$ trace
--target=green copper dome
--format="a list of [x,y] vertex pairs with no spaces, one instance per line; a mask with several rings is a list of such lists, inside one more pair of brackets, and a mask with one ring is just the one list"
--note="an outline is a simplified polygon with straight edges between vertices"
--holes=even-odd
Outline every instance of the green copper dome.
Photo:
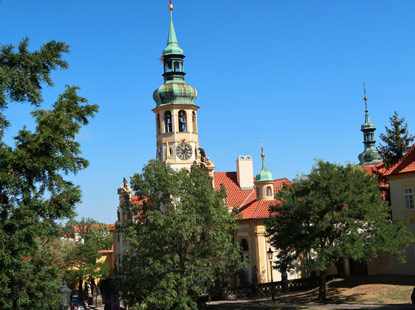
[[154,101],[157,103],[157,106],[169,104],[194,104],[195,100],[197,96],[197,91],[194,87],[183,82],[182,83],[176,82],[171,83],[167,83],[162,85],[154,91],[153,96]]
[[262,158],[262,169],[257,173],[255,182],[268,181],[274,181],[272,174],[272,173],[265,168],[265,162],[264,160],[265,156],[262,152],[261,156]]

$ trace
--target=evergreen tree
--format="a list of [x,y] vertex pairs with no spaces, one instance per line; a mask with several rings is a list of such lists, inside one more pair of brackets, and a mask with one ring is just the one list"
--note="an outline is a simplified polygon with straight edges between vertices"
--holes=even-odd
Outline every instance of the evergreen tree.
[[[76,173],[87,166],[88,162],[80,156],[80,145],[74,138],[82,126],[88,124],[88,119],[94,116],[98,106],[86,104],[87,100],[77,95],[78,87],[68,86],[49,110],[40,109],[42,102],[42,87],[53,85],[50,74],[54,70],[67,68],[68,64],[61,57],[70,50],[65,43],[52,41],[44,45],[37,51],[32,52],[28,50],[28,39],[24,39],[19,45],[17,52],[12,45],[2,46],[0,52],[0,199],[1,205],[0,218],[0,303],[2,310],[39,309],[56,309],[59,299],[57,289],[60,285],[59,277],[61,273],[56,253],[51,245],[59,234],[59,226],[55,221],[74,216],[74,205],[80,201],[80,188],[64,178],[68,173]],[[36,123],[36,127],[33,131],[25,127],[14,137],[15,145],[8,145],[5,141],[7,129],[10,123],[5,114],[8,105],[15,103],[28,103],[37,108],[31,113]]]
[[381,155],[385,163],[386,167],[390,168],[392,166],[402,158],[410,147],[412,142],[415,140],[415,137],[408,132],[408,126],[405,122],[405,118],[400,118],[397,112],[395,111],[393,116],[390,117],[391,128],[385,127],[386,134],[380,134],[380,139],[385,143],[380,145],[378,151]]
[[317,161],[310,174],[295,179],[292,185],[283,187],[275,196],[282,203],[269,209],[276,214],[266,222],[268,233],[271,237],[271,243],[277,248],[288,250],[291,257],[297,257],[301,255],[304,267],[320,273],[320,281],[319,300],[326,300],[325,281],[325,272],[332,262],[345,258],[351,258],[356,261],[365,262],[372,260],[376,257],[379,250],[401,257],[404,252],[403,247],[414,240],[413,235],[408,231],[404,222],[392,224],[389,213],[390,206],[383,201],[376,178],[368,174],[359,166],[350,165],[343,166],[321,161]]
[[212,181],[205,172],[194,166],[190,172],[183,170],[177,172],[155,161],[150,161],[141,174],[134,175],[131,180],[132,186],[143,205],[127,203],[124,207],[124,212],[128,212],[130,220],[119,228],[125,245],[118,280],[122,299],[128,306],[137,306],[141,309],[198,309],[198,301],[202,295],[207,294],[236,270],[240,260],[240,247],[233,242],[233,234],[236,228],[236,222],[223,203],[224,193],[215,191],[212,187]]

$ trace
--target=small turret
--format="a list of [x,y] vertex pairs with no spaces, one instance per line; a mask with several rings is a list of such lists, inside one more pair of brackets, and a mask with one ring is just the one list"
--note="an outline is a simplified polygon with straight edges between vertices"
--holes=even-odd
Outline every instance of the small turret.
[[363,132],[364,140],[364,150],[358,157],[361,165],[375,165],[380,162],[382,162],[382,158],[376,149],[375,133],[376,129],[375,124],[371,123],[369,116],[367,104],[367,100],[366,93],[365,84],[363,82],[364,90],[365,112],[365,123],[361,127],[361,131]]
[[[266,169],[265,164],[265,155],[263,151],[263,146],[261,146],[262,169],[258,172],[256,176],[255,183],[257,195],[257,200],[270,200],[274,199],[274,186],[273,188],[274,180],[271,172]],[[262,143],[262,138],[261,140],[261,145]]]

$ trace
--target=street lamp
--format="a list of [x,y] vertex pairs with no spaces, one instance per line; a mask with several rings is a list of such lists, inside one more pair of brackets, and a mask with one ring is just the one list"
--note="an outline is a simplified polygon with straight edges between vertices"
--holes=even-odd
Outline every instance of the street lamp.
[[59,292],[62,296],[61,303],[61,310],[66,310],[69,306],[71,290],[67,286],[65,280],[63,280],[62,283],[61,287],[59,288]]
[[271,282],[271,287],[272,301],[275,301],[274,291],[273,278],[273,272],[272,268],[273,258],[273,252],[270,247],[268,251],[267,250],[268,259],[270,263]]

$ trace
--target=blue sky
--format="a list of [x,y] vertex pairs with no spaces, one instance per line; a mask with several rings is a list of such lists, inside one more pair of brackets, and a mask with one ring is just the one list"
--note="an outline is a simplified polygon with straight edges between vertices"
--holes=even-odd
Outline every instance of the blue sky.
[[[216,171],[235,171],[237,155],[252,155],[254,159],[254,174],[260,170],[260,137],[264,140],[267,167],[275,178],[292,177],[309,172],[315,158],[341,163],[356,162],[358,154],[363,151],[361,124],[365,121],[362,82],[366,81],[370,118],[377,125],[376,140],[395,110],[405,117],[411,131],[415,134],[415,39],[415,0],[390,1],[366,0],[313,1],[303,0],[220,1],[174,0],[174,20],[180,46],[185,52],[186,82],[198,89],[196,104],[200,107],[198,118],[200,143],[216,166]],[[166,44],[169,21],[168,0],[139,1],[77,0],[1,0],[0,5],[0,44],[16,44],[27,35],[31,40],[30,47],[34,49],[51,40],[66,41],[71,47],[71,53],[65,56],[71,68],[53,74],[55,88],[45,88],[45,106],[54,101],[67,84],[81,86],[80,94],[100,107],[100,112],[79,135],[83,154],[90,162],[90,167],[71,179],[83,188],[83,203],[76,208],[80,217],[91,217],[102,222],[115,222],[118,199],[116,192],[124,176],[128,178],[140,170],[156,153],[153,91],[162,84],[162,67],[159,58]],[[24,124],[31,124],[28,105],[12,105],[6,113],[14,125],[8,132],[9,138]]]

